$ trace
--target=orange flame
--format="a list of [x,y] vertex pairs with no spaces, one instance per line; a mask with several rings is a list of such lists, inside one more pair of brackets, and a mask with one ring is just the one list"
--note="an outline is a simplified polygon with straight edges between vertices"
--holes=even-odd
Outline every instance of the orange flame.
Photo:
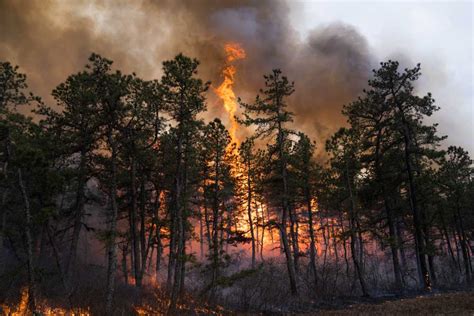
[[[58,307],[52,307],[48,306],[46,302],[38,302],[37,307],[36,313],[47,316],[64,316],[68,315],[73,316],[90,316],[91,314],[88,309],[84,309],[76,308],[71,310],[65,309]],[[26,287],[22,289],[20,302],[15,306],[11,306],[4,304],[0,305],[0,309],[4,313],[1,315],[17,316],[21,316],[33,314],[28,308],[29,293]]]
[[226,64],[222,72],[224,80],[218,88],[214,89],[216,94],[223,102],[224,107],[228,114],[229,121],[231,125],[229,131],[233,143],[239,143],[236,135],[238,124],[234,117],[237,109],[236,97],[233,89],[234,81],[234,77],[236,73],[236,67],[232,63],[237,60],[245,58],[246,54],[243,48],[237,43],[226,43],[224,47],[226,55]]

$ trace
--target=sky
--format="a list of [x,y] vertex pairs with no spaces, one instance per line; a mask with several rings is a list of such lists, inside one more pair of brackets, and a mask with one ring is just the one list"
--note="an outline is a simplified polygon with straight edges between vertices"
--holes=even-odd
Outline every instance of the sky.
[[[126,72],[135,72],[144,79],[155,79],[161,77],[161,62],[171,58],[180,52],[201,60],[199,76],[204,80],[212,80],[214,87],[222,82],[222,68],[225,63],[224,45],[230,41],[240,43],[247,53],[247,58],[236,62],[235,94],[249,103],[263,84],[263,74],[280,67],[290,80],[295,80],[295,92],[290,101],[290,110],[295,113],[295,125],[318,142],[318,150],[324,149],[324,141],[347,121],[341,114],[342,106],[354,100],[366,86],[372,69],[388,59],[398,60],[403,67],[412,67],[421,62],[422,75],[417,84],[417,92],[421,95],[431,92],[441,110],[429,119],[430,123],[439,122],[439,134],[449,136],[443,145],[459,145],[474,154],[473,55],[473,1],[371,1],[231,0],[89,0],[0,0],[0,60],[9,60],[27,74],[31,89],[44,98],[49,105],[56,106],[50,94],[51,90],[71,74],[83,69],[91,52],[96,52],[114,61],[114,66]],[[227,115],[211,89],[209,93],[208,118],[220,117],[225,120]],[[242,128],[239,137],[243,139],[247,132]]]
[[439,123],[439,133],[449,136],[446,144],[459,145],[467,149],[472,155],[474,151],[474,103],[473,99],[474,83],[474,62],[473,57],[474,37],[473,24],[474,6],[472,1],[373,1],[369,2],[353,1],[290,1],[292,9],[290,15],[291,22],[303,39],[313,28],[326,24],[341,22],[354,26],[366,39],[371,50],[377,60],[382,61],[390,58],[399,60],[401,64],[410,67],[419,62],[422,68],[422,75],[418,88],[420,94],[431,92],[441,110],[434,115],[430,121]]

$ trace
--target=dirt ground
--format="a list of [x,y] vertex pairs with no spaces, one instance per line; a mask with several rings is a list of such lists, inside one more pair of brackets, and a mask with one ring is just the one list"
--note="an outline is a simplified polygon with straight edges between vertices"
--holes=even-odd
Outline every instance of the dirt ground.
[[474,316],[474,292],[463,292],[461,293],[435,294],[427,296],[422,296],[414,298],[402,299],[392,301],[388,301],[378,304],[356,304],[346,309],[338,310],[324,310],[312,315],[470,315]]

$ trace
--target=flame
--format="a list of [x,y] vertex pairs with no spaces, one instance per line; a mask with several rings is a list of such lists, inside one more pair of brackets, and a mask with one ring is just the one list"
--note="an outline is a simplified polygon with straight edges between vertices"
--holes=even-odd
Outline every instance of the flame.
[[[237,72],[237,68],[233,63],[238,60],[246,58],[246,53],[239,43],[229,42],[224,47],[226,58],[226,62],[222,72],[224,80],[218,88],[214,89],[215,93],[222,101],[225,109],[228,115],[228,120],[230,125],[229,132],[232,142],[238,146],[229,146],[228,151],[236,156],[236,160],[233,165],[232,171],[237,181],[237,186],[244,192],[247,188],[247,182],[243,166],[239,158],[239,153],[237,149],[239,144],[239,140],[237,136],[238,123],[235,118],[238,104],[233,88],[235,81],[235,76]],[[262,241],[258,235],[257,226],[264,223],[259,222],[263,217],[264,205],[260,204],[252,206],[251,216],[256,236],[257,247]],[[250,228],[250,224],[246,210],[248,201],[242,201],[240,206],[242,218],[236,224],[237,229],[244,232],[247,237],[251,237]],[[260,232],[263,236],[263,244],[271,243],[273,239],[273,231],[264,232],[265,228],[262,228]]]
[[22,290],[21,297],[20,301],[18,305],[14,307],[12,307],[5,305],[0,306],[3,311],[6,315],[16,316],[27,315],[28,309],[28,305],[29,293],[27,288],[23,288]]
[[[53,308],[48,306],[45,302],[40,302],[37,307],[36,313],[47,316],[64,316],[68,315],[73,316],[88,316],[92,314],[88,311],[90,310],[78,309],[69,310],[57,307]],[[19,304],[16,306],[0,305],[0,310],[4,311],[2,315],[17,316],[21,316],[33,314],[29,310],[28,304],[29,296],[28,288],[24,287],[21,292],[21,298]]]
[[224,80],[218,88],[214,89],[217,96],[222,100],[225,110],[227,111],[230,125],[229,132],[233,143],[239,143],[236,135],[238,124],[235,119],[235,115],[237,108],[236,96],[233,90],[234,81],[234,77],[237,71],[236,67],[232,63],[237,60],[245,58],[246,54],[243,48],[237,43],[228,43],[223,46],[226,54],[226,63],[222,72]]

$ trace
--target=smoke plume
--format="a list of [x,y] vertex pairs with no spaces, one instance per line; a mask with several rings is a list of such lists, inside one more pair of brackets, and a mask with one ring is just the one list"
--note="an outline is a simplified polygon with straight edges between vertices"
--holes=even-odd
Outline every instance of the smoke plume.
[[[365,85],[373,64],[372,57],[365,39],[352,26],[341,24],[325,25],[313,30],[307,38],[301,38],[291,25],[289,18],[290,3],[266,0],[227,0],[175,1],[171,0],[153,1],[149,0],[127,1],[100,0],[92,3],[85,1],[28,1],[0,0],[0,59],[9,61],[20,66],[22,71],[28,74],[31,88],[53,107],[54,102],[49,95],[52,89],[69,75],[82,69],[90,53],[95,52],[115,61],[115,67],[127,72],[135,72],[145,79],[159,78],[161,74],[161,62],[181,52],[201,60],[200,77],[204,80],[211,80],[215,88],[222,80],[221,71],[225,61],[224,44],[229,41],[238,42],[245,49],[247,57],[237,63],[238,72],[235,87],[236,94],[246,101],[251,101],[263,83],[263,75],[278,67],[295,83],[296,91],[290,101],[290,108],[295,114],[295,125],[320,143],[338,127],[345,123],[340,113],[341,107],[355,98]],[[223,116],[222,106],[211,90],[209,94],[209,117]]]

